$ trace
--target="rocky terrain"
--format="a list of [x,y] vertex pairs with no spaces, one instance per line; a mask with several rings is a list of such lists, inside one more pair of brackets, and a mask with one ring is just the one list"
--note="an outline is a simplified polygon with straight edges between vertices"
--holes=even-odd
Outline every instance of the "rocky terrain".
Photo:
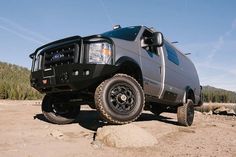
[[40,101],[12,101],[0,100],[0,156],[5,157],[39,157],[43,156],[48,157],[54,156],[61,157],[76,157],[81,156],[92,157],[96,156],[105,157],[112,157],[159,156],[213,156],[236,157],[236,116],[229,116],[209,114],[203,114],[199,112],[195,112],[195,119],[192,127],[183,127],[178,125],[176,121],[176,114],[164,113],[157,117],[146,110],[137,121],[127,125],[121,126],[107,126],[99,117],[96,111],[91,109],[87,106],[83,106],[82,110],[75,123],[68,125],[58,125],[52,124],[46,121],[41,113],[40,105]]

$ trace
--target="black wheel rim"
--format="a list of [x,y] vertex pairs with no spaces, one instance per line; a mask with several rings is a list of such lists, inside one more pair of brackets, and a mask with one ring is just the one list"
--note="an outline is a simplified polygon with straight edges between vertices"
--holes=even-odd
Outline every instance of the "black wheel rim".
[[124,114],[128,114],[134,109],[136,102],[136,93],[133,87],[126,83],[118,83],[120,84],[116,84],[111,87],[109,92],[108,95],[108,99],[109,105],[112,109],[116,113],[124,115]]
[[66,117],[72,117],[75,110],[73,109],[75,109],[72,105],[57,103],[53,103],[52,106],[52,111],[53,111],[55,115]]

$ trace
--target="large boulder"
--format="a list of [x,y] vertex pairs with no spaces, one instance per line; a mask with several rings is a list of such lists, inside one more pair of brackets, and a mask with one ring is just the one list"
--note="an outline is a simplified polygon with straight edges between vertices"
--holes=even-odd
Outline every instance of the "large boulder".
[[227,111],[227,115],[234,116],[236,115],[236,112],[232,109],[231,109]]
[[222,106],[218,108],[213,111],[214,115],[215,114],[227,115],[227,111],[230,110],[224,106]]
[[152,146],[156,144],[157,144],[157,142],[156,138],[145,130],[133,124],[128,124],[126,125],[104,126],[100,128],[98,128],[96,135],[95,140],[101,141],[103,143],[108,146],[120,148],[133,147],[143,147]]
[[214,110],[214,114],[226,115],[230,115],[231,116],[236,115],[235,111],[234,110],[224,106],[222,106]]

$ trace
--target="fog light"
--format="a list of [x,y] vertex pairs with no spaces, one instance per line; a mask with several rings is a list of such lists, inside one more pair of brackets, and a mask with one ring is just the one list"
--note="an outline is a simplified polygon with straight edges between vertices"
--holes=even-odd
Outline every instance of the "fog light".
[[83,75],[87,76],[91,73],[90,72],[89,70],[85,70],[83,73]]
[[74,77],[75,76],[78,76],[79,75],[79,71],[77,70],[73,72]]

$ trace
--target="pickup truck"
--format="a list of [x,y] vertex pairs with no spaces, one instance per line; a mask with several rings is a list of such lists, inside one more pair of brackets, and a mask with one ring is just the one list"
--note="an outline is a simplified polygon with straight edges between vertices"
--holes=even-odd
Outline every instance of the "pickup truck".
[[189,58],[164,38],[163,34],[145,26],[134,26],[122,28],[118,26],[112,30],[101,34],[83,37],[79,36],[75,36],[56,41],[42,46],[35,50],[29,57],[33,60],[30,80],[31,86],[40,92],[45,94],[42,103],[42,111],[44,115],[50,122],[58,124],[65,124],[72,123],[76,118],[80,111],[80,105],[87,104],[98,111],[103,119],[111,124],[125,124],[136,120],[140,115],[144,109],[148,110],[157,115],[163,112],[170,112],[177,113],[177,119],[180,125],[189,126],[193,123],[194,115],[194,106],[202,105],[201,96],[201,89],[197,72],[194,65]]

